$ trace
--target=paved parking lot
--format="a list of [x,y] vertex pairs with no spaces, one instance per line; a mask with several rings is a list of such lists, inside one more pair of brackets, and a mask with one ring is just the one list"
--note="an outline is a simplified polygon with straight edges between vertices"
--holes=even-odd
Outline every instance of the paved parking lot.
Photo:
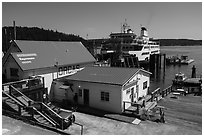
[[[200,96],[195,96],[191,95],[185,96],[181,96],[177,99],[172,99],[170,94],[168,96],[164,98],[159,101],[158,105],[164,106],[166,108],[165,113],[165,117],[166,123],[159,123],[148,121],[143,121],[138,125],[130,124],[132,123],[122,122],[102,117],[92,115],[78,112],[74,112],[74,113],[76,117],[76,122],[81,124],[85,126],[84,127],[83,134],[90,135],[94,135],[96,134],[101,135],[105,134],[112,135],[129,135],[133,134],[138,135],[201,135],[202,133],[202,97]],[[66,131],[68,131],[72,134],[80,134],[80,128],[77,126],[73,125]]]
[[[149,121],[143,121],[138,125],[122,122],[106,118],[93,116],[91,115],[75,112],[76,120],[76,122],[81,124],[84,126],[83,129],[83,134],[88,135],[176,135],[185,135],[187,134],[192,135],[197,134],[201,134],[201,132],[180,126],[178,126],[166,123],[162,124],[162,123],[151,122]],[[75,125],[73,125],[66,131],[72,134],[80,134],[80,127]]]
[[17,120],[3,115],[2,118],[2,135],[57,135],[57,133],[55,132],[53,132],[49,130],[44,129],[40,127],[31,125],[20,120]]

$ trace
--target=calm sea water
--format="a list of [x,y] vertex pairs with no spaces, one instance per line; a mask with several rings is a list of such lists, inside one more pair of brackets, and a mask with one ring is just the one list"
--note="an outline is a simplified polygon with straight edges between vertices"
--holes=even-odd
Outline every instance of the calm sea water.
[[[195,65],[196,69],[196,73],[197,77],[200,77],[202,74],[202,46],[165,46],[161,47],[161,53],[165,53],[166,55],[166,57],[178,55],[179,57],[182,55],[187,55],[189,59],[192,58],[195,60],[194,62],[188,65],[167,65],[166,68],[165,73],[163,70],[163,64],[161,69],[151,76],[150,89],[150,91],[152,91],[159,87],[162,89],[166,88],[167,87],[172,84],[172,80],[174,79],[175,74],[180,72],[184,73],[187,77],[191,77],[192,69],[193,65]],[[162,62],[163,63],[163,59]]]

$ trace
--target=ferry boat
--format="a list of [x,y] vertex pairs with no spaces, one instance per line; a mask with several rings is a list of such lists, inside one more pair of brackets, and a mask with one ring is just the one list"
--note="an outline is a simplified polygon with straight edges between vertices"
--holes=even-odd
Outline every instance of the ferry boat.
[[137,57],[139,62],[149,62],[150,56],[150,55],[155,54],[159,54],[160,52],[160,46],[158,41],[153,41],[152,39],[148,37],[148,32],[146,28],[142,26],[141,27],[141,32],[139,36],[137,36],[126,22],[121,26],[121,32],[119,33],[111,33],[110,36],[109,40],[108,40],[103,44],[102,53],[110,53],[119,52],[123,54],[128,54]]

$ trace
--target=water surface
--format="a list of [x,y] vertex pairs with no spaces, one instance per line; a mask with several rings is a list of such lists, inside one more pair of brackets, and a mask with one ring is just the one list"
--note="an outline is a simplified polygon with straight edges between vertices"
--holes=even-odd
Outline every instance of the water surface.
[[202,74],[202,46],[162,46],[161,49],[161,53],[165,53],[166,55],[166,57],[178,55],[179,57],[182,55],[187,55],[189,59],[192,58],[195,60],[194,62],[188,65],[167,65],[165,71],[163,71],[163,59],[162,62],[162,68],[158,71],[157,71],[155,76],[154,73],[151,77],[150,87],[150,91],[152,91],[159,87],[162,89],[166,88],[167,87],[172,84],[172,81],[176,73],[182,72],[183,73],[188,77],[191,77],[192,69],[193,65],[195,65],[196,69],[196,73],[197,77],[200,77]]

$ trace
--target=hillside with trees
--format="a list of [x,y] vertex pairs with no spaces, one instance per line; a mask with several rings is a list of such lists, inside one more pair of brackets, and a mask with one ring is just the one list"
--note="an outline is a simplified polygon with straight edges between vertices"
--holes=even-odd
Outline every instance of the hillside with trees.
[[[17,26],[16,29],[16,39],[19,40],[25,40],[42,41],[78,41],[82,42],[85,46],[88,46],[87,42],[86,40],[85,40],[81,37],[77,35],[71,34],[66,34],[61,32],[50,30],[46,30],[42,28],[34,27],[23,27]],[[14,27],[3,27],[2,30],[2,51],[5,52],[8,50],[9,46],[9,42],[14,39]],[[86,47],[88,48],[90,47]]]
[[202,45],[202,40],[198,40],[186,39],[157,39],[157,41],[159,41],[161,46],[191,46],[198,45]]

